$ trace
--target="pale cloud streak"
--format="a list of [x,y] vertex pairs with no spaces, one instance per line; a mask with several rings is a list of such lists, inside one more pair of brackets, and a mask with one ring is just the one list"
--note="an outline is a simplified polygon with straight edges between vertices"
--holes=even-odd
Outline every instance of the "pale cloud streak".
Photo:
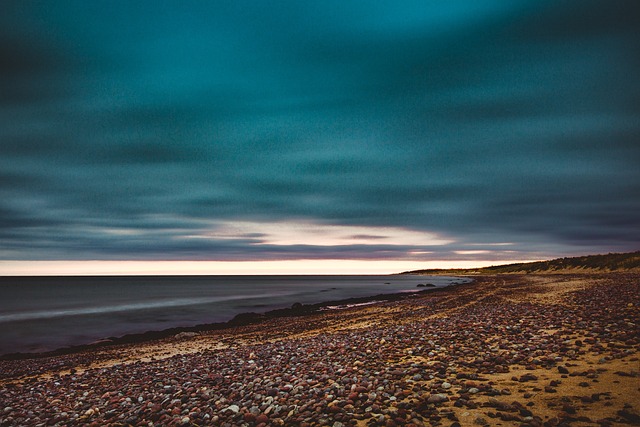
[[221,239],[255,239],[261,244],[281,246],[298,245],[322,246],[360,245],[434,246],[438,246],[452,244],[454,240],[443,237],[435,233],[428,233],[420,231],[394,227],[357,226],[313,223],[309,221],[251,222],[245,221],[232,221],[216,224],[212,231],[190,237]]

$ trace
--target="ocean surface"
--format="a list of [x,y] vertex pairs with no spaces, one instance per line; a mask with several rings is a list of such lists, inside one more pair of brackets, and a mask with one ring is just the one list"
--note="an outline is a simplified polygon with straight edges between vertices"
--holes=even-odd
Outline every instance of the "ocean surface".
[[413,292],[432,288],[417,287],[418,284],[434,284],[437,288],[464,282],[461,278],[435,276],[376,276],[161,276],[73,277],[0,277],[0,354],[20,352],[42,352],[74,345],[87,344],[101,339],[177,327],[187,327],[205,323],[224,322],[243,312],[265,312],[273,309],[290,307],[295,303],[308,304],[402,292]]

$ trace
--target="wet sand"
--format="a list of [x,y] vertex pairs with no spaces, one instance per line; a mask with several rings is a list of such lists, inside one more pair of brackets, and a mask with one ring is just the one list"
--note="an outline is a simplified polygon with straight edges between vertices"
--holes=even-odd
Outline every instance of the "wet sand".
[[503,276],[477,277],[475,282],[437,291],[369,305],[318,312],[302,316],[266,318],[260,323],[209,331],[182,334],[153,341],[96,348],[65,355],[0,362],[0,426],[59,425],[141,425],[353,426],[452,425],[555,426],[640,425],[640,273],[603,275]]

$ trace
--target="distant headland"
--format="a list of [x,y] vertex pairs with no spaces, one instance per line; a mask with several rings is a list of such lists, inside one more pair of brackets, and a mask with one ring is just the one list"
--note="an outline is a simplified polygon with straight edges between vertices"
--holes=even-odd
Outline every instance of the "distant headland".
[[399,274],[450,275],[479,275],[502,274],[572,274],[587,273],[591,274],[613,272],[640,272],[640,251],[625,253],[608,253],[610,254],[559,258],[551,260],[493,266],[481,268],[457,269],[430,269],[407,271]]

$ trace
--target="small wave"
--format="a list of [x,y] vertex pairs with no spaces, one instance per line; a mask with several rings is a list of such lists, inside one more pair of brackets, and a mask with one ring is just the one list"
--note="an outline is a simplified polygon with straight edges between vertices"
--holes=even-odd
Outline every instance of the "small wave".
[[361,303],[347,304],[341,305],[332,305],[320,308],[320,311],[337,310],[341,310],[350,308],[366,306],[376,304],[381,302],[383,301],[379,301],[375,300],[374,301],[370,301]]
[[184,298],[165,301],[146,302],[129,304],[124,304],[105,306],[55,310],[47,310],[0,315],[0,323],[4,323],[20,321],[37,320],[49,319],[63,317],[122,312],[162,308],[200,305],[221,302],[259,298],[269,298],[287,296],[296,294],[294,292],[284,292],[280,293],[269,293],[246,295],[239,295],[215,297],[203,298]]

